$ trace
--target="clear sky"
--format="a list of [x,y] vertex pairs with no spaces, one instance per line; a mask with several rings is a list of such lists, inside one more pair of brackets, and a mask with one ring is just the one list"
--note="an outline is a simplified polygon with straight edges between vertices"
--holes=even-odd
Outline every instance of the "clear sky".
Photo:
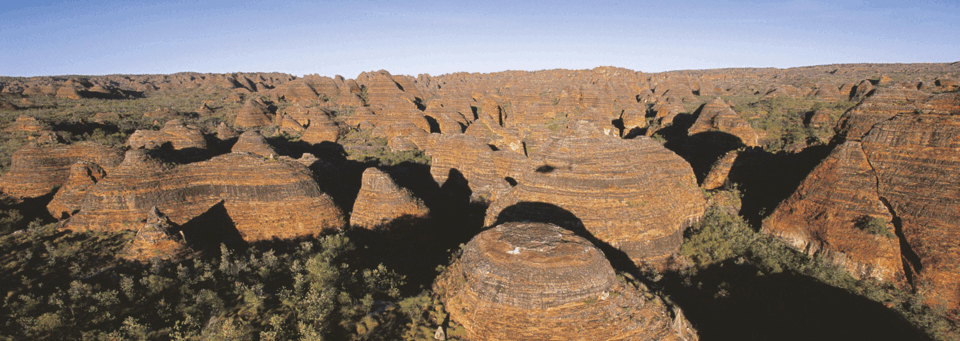
[[960,60],[960,0],[903,2],[899,1],[614,1],[319,1],[67,1],[7,0],[0,4],[0,76],[139,74],[193,72],[278,72],[353,77],[364,71],[385,69],[394,74],[489,72],[508,70],[583,69],[612,65],[645,72],[733,67],[789,67],[841,63],[952,62]]

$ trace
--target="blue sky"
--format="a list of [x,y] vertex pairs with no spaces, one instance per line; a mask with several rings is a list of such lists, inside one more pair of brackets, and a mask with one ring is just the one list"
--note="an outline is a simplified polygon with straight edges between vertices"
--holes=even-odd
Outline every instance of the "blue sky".
[[16,1],[0,4],[0,76],[139,74],[194,72],[278,72],[353,77],[364,71],[385,69],[394,74],[489,72],[508,70],[583,69],[609,65],[647,72],[732,67],[788,67],[840,63],[952,62],[960,60],[960,1],[922,1],[906,4],[894,1],[676,1],[668,4],[661,1],[325,1],[317,2],[229,1]]

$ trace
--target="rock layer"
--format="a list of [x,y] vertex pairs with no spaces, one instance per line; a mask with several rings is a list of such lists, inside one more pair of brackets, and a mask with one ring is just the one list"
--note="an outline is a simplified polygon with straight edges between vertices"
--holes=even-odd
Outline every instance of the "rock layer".
[[[205,219],[212,219],[221,224],[227,223],[224,233],[234,233],[247,242],[275,238],[287,238],[320,233],[326,230],[341,228],[344,224],[344,217],[328,195],[321,191],[306,167],[293,161],[271,160],[248,154],[230,153],[204,161],[178,166],[165,164],[144,150],[128,151],[124,162],[111,174],[102,180],[87,194],[80,211],[68,222],[67,227],[77,230],[130,230],[136,228],[139,220],[153,206],[162,208],[174,223],[182,226],[203,215]],[[199,235],[210,234],[209,230],[192,231]]]
[[78,143],[69,145],[38,146],[34,144],[26,145],[12,155],[12,161],[9,171],[0,177],[0,190],[13,197],[37,197],[50,193],[55,187],[64,185],[70,176],[72,165],[79,161],[86,161],[94,163],[108,170],[119,164],[122,159],[120,152],[114,149],[93,143]]
[[393,223],[401,223],[397,220],[425,218],[429,215],[429,210],[421,200],[415,197],[413,193],[408,189],[398,186],[388,174],[376,168],[368,168],[363,173],[361,187],[356,199],[350,219],[350,224],[355,227],[359,227],[371,229],[378,228],[386,228]]
[[[523,203],[541,203],[554,206],[573,215],[566,221],[558,224],[567,228],[585,230],[601,241],[624,252],[636,263],[644,262],[659,263],[678,250],[681,243],[683,230],[701,217],[705,208],[705,203],[690,165],[677,155],[647,137],[627,140],[601,134],[589,135],[575,132],[573,136],[555,137],[545,143],[535,160],[535,167],[524,173],[518,185],[492,204],[487,211],[485,222],[489,227],[497,222],[548,219],[551,213],[522,208]],[[508,209],[519,204],[518,209]]]
[[461,258],[443,273],[435,285],[451,318],[465,328],[469,339],[482,340],[697,340],[696,333],[681,315],[673,317],[660,299],[644,290],[619,280],[601,251],[586,240],[557,226],[543,223],[507,223],[483,232],[472,239],[464,248]]

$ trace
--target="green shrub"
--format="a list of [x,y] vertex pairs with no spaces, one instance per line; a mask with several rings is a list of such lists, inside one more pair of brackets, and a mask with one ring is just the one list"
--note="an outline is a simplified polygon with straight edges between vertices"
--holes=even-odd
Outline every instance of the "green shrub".
[[896,238],[896,235],[890,231],[887,227],[886,221],[884,219],[876,217],[863,216],[857,221],[856,227],[868,233],[884,237],[891,238]]

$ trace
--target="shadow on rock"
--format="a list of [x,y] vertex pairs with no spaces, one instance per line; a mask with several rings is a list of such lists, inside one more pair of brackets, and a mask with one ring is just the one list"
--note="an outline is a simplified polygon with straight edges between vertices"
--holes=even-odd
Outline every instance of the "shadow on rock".
[[740,214],[753,226],[760,226],[763,218],[771,214],[781,202],[792,194],[806,177],[832,150],[833,146],[820,145],[809,147],[798,153],[791,153],[785,152],[771,153],[758,148],[751,148],[739,153],[729,173],[729,180],[738,184],[742,194],[742,204]]
[[534,222],[549,223],[571,231],[594,244],[603,252],[616,271],[628,273],[639,279],[640,271],[626,253],[597,238],[587,230],[581,220],[572,213],[562,208],[552,204],[540,202],[521,202],[510,206],[501,211],[493,225],[496,226],[508,222]]
[[682,308],[686,316],[697,328],[702,340],[922,340],[927,338],[904,319],[880,303],[874,302],[841,289],[830,286],[810,277],[787,273],[763,275],[749,263],[737,264],[733,259],[701,270],[695,275],[685,277],[675,273],[667,273],[657,286]]

